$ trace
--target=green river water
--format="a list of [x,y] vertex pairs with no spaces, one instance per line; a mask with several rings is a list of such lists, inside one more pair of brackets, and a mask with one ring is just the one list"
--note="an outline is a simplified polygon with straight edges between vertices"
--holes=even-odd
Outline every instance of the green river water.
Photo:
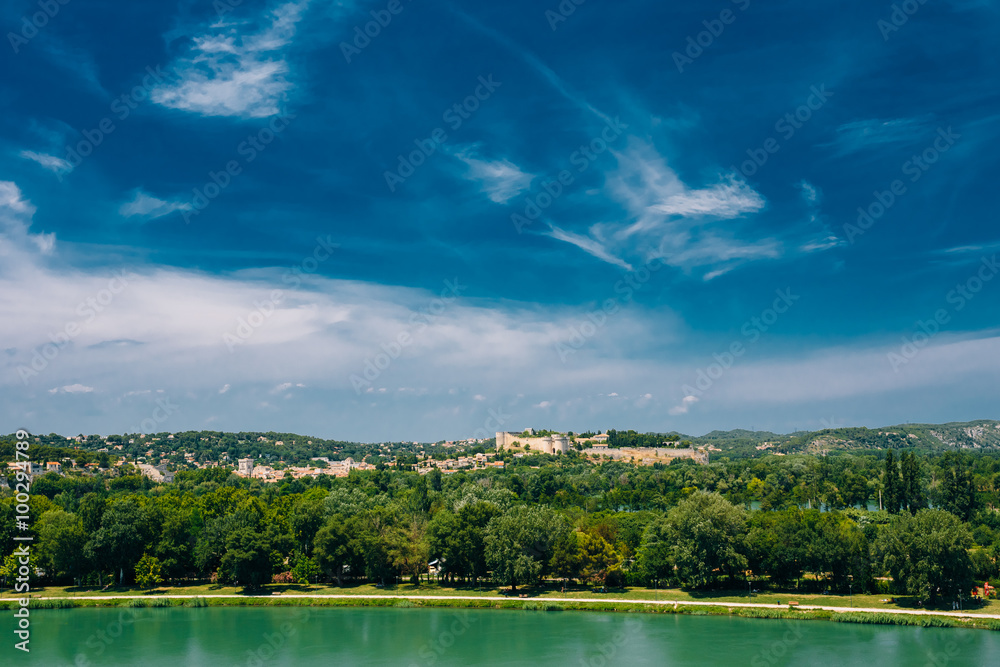
[[799,621],[586,612],[545,612],[499,610],[275,607],[253,608],[93,608],[35,611],[31,616],[31,654],[15,650],[11,613],[0,615],[4,644],[0,649],[0,665],[72,665],[192,667],[354,665],[533,665],[560,666],[651,665],[847,665],[886,666],[1000,665],[1000,632],[861,625],[816,621]]

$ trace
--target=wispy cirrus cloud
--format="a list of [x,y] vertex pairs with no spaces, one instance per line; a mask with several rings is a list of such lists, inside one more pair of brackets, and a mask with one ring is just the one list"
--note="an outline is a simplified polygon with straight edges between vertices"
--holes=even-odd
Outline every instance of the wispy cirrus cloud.
[[[660,258],[667,264],[687,270],[705,268],[707,280],[731,269],[723,265],[743,260],[776,258],[782,254],[782,244],[776,239],[747,240],[737,237],[733,220],[762,211],[766,204],[764,198],[744,181],[723,175],[717,183],[695,188],[687,185],[652,146],[632,140],[624,151],[614,153],[619,167],[607,175],[605,188],[611,200],[618,202],[625,214],[621,220],[592,224],[585,235],[556,228],[548,235],[573,244],[600,259],[624,268],[631,264],[622,257]],[[724,227],[716,223],[727,222]]]
[[19,153],[19,157],[36,163],[45,169],[61,176],[72,171],[74,167],[66,160],[49,154],[28,150],[23,150]]
[[178,200],[166,200],[160,199],[145,192],[141,189],[137,189],[131,199],[121,204],[119,208],[119,214],[127,218],[138,217],[142,222],[165,216],[177,211],[191,210],[191,203]]
[[929,115],[924,117],[883,119],[863,119],[842,124],[836,128],[836,136],[833,141],[822,145],[826,147],[832,147],[836,157],[842,157],[866,150],[878,149],[893,144],[900,145],[922,140],[926,135],[932,119]]
[[553,238],[572,244],[596,258],[627,270],[632,270],[632,265],[608,251],[606,240],[578,234],[551,225],[547,234]]
[[467,166],[465,178],[480,184],[483,192],[492,201],[499,204],[504,204],[528,189],[534,176],[521,170],[517,165],[506,159],[485,159],[480,156],[478,147],[473,146],[464,148],[456,152],[455,156]]
[[260,20],[267,26],[260,31],[246,34],[241,30],[250,24],[222,23],[205,27],[206,32],[194,37],[187,53],[172,64],[177,79],[153,89],[150,99],[163,106],[208,116],[260,118],[279,114],[293,84],[288,79],[289,67],[282,52],[293,40],[297,26],[307,8],[308,0],[283,4],[268,13]]

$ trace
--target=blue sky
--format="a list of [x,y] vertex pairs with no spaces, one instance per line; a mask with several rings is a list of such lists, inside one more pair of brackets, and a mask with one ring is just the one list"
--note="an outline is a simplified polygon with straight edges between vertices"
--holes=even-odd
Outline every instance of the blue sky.
[[532,426],[574,430],[619,428],[696,433],[738,427],[777,430],[997,418],[999,242],[994,205],[1000,131],[997,35],[1000,3],[990,0],[871,2],[563,2],[453,3],[425,0],[386,2],[72,2],[4,2],[0,133],[0,431],[83,432],[274,429],[356,440],[430,440]]

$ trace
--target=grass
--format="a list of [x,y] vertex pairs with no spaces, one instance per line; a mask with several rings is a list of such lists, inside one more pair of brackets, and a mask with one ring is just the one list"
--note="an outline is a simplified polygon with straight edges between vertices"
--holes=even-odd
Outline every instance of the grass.
[[871,624],[890,624],[923,627],[962,628],[969,628],[993,630],[1000,630],[1000,620],[977,618],[968,616],[958,617],[929,616],[863,612],[833,612],[831,619],[836,622]]
[[[46,597],[68,597],[98,595],[135,596],[152,596],[168,594],[191,595],[242,595],[246,594],[267,595],[296,594],[327,595],[453,595],[486,597],[498,595],[498,589],[490,584],[481,587],[460,585],[451,586],[426,582],[419,585],[405,583],[379,588],[372,584],[350,584],[343,587],[320,585],[282,584],[269,584],[257,591],[247,591],[241,587],[205,583],[143,590],[135,587],[113,587],[103,590],[98,587],[68,587],[52,586],[35,588],[33,592]],[[793,599],[801,604],[851,607],[851,598],[846,595],[826,595],[791,592],[771,592],[756,594],[750,600],[745,591],[687,591],[675,588],[655,589],[636,587],[613,589],[606,594],[595,593],[587,586],[572,586],[562,593],[560,584],[552,583],[543,587],[518,587],[518,593],[524,593],[533,598],[546,598],[569,600],[578,598],[613,597],[617,599],[642,600],[709,601],[722,603],[745,602],[781,604]],[[852,606],[890,609],[908,606],[906,598],[898,598],[899,604],[882,602],[886,595],[855,594]],[[1000,613],[1000,601],[991,601],[979,611],[986,613]],[[0,591],[0,600],[14,598],[15,594]]]

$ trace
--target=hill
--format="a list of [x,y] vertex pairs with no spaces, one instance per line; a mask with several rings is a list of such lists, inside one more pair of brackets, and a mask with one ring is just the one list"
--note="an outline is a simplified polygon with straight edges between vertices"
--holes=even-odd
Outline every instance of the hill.
[[832,451],[848,450],[911,449],[926,451],[944,451],[956,449],[989,450],[1000,448],[1000,420],[978,420],[967,422],[952,422],[944,424],[905,424],[871,429],[864,427],[842,427],[809,432],[798,432],[791,434],[777,434],[770,432],[739,429],[728,431],[713,431],[700,437],[683,436],[696,445],[710,445],[726,452],[744,452],[751,446],[755,452],[771,451],[781,453],[798,452],[820,454]]

